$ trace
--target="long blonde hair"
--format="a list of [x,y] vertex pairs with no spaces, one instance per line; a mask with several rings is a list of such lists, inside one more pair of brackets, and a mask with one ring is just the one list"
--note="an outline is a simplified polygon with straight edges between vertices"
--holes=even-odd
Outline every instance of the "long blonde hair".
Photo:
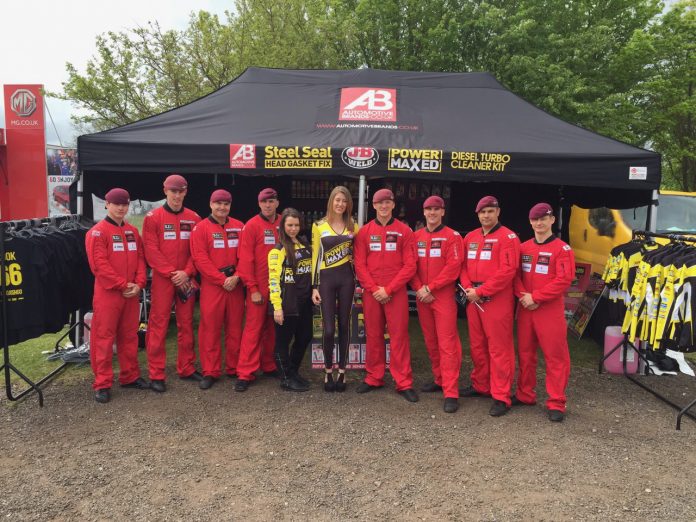
[[346,209],[343,214],[342,219],[347,230],[351,233],[354,229],[354,224],[352,215],[353,205],[352,197],[347,187],[339,185],[333,188],[328,199],[327,206],[327,211],[324,220],[329,222],[329,218],[334,215],[333,206],[333,202],[335,198],[339,193],[344,195],[347,201]]

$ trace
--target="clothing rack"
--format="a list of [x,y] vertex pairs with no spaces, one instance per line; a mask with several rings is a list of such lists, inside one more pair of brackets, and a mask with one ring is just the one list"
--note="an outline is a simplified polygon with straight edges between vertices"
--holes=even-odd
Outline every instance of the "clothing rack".
[[[598,370],[601,375],[604,362],[615,352],[620,348],[623,352],[622,365],[623,371],[623,375],[632,382],[650,393],[679,412],[677,416],[675,429],[680,431],[682,418],[685,415],[696,421],[696,416],[689,411],[696,403],[696,398],[685,406],[678,405],[654,389],[648,386],[632,375],[627,372],[627,355],[629,349],[633,350],[641,360],[645,363],[643,375],[649,375],[651,371],[649,367],[649,363],[644,353],[631,342],[628,338],[628,334],[624,334],[623,339],[605,355],[600,359]],[[695,238],[678,234],[664,234],[646,231],[633,231],[632,239],[640,239],[661,238],[676,241],[696,244]]]
[[[36,382],[32,381],[11,363],[7,327],[7,292],[5,249],[5,238],[8,231],[39,227],[49,225],[58,225],[67,221],[79,222],[81,217],[76,214],[39,219],[39,218],[0,222],[0,304],[2,316],[2,348],[4,360],[0,370],[4,370],[6,396],[11,401],[19,400],[31,392],[36,390],[39,400],[39,405],[43,407],[43,393],[40,386],[54,377],[66,368],[69,363],[64,362],[59,366]],[[12,372],[30,386],[18,394],[13,393],[11,383]],[[78,317],[77,322],[70,326],[69,332],[81,324]],[[58,351],[59,342],[66,336],[64,336],[55,344],[54,351]]]

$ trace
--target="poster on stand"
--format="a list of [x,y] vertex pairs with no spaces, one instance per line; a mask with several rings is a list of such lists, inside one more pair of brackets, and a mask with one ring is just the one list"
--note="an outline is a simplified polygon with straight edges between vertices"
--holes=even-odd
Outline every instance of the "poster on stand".
[[[363,289],[356,288],[353,305],[351,312],[350,336],[346,369],[364,369],[366,360],[366,342],[362,295]],[[322,320],[320,308],[315,305],[313,315],[313,336],[311,344],[311,360],[313,369],[324,369],[324,358],[322,346]],[[385,332],[386,358],[387,367],[389,365],[390,343],[388,333]],[[338,345],[335,343],[333,355],[334,366],[338,366]],[[336,333],[338,333],[338,325],[336,324]]]
[[581,338],[598,304],[600,299],[607,289],[604,282],[599,274],[592,274],[587,287],[574,313],[567,323],[568,330],[577,340]]
[[572,317],[578,307],[589,284],[592,271],[590,263],[576,263],[575,277],[572,282],[565,295],[564,299],[565,317],[567,322]]
[[47,171],[48,181],[47,185],[48,191],[48,216],[52,217],[66,215],[70,214],[70,203],[69,188],[77,173],[77,150],[73,148],[61,148],[48,146],[46,150]]

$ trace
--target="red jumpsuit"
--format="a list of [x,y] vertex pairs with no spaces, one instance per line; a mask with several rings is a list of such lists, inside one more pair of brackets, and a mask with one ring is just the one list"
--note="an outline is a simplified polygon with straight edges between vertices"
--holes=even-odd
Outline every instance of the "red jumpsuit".
[[417,270],[409,285],[416,291],[426,284],[435,300],[430,303],[417,302],[418,315],[427,349],[430,356],[435,383],[443,387],[444,398],[458,398],[458,384],[462,355],[462,351],[457,324],[457,305],[454,298],[455,284],[461,272],[462,258],[462,245],[459,233],[442,224],[432,232],[425,227],[414,233],[417,255]]
[[[276,368],[274,357],[275,331],[273,316],[268,312],[269,291],[268,253],[279,241],[277,232],[281,217],[277,214],[274,222],[269,221],[259,213],[244,224],[239,265],[240,274],[247,290],[246,305],[246,321],[242,338],[237,374],[240,380],[252,381],[255,379],[254,372],[260,368],[265,372],[273,372]],[[258,291],[263,295],[263,305],[254,304],[251,300],[252,293]]]
[[194,229],[191,238],[191,254],[197,269],[201,275],[200,316],[199,329],[199,350],[203,375],[217,378],[221,375],[222,357],[220,343],[223,324],[225,328],[225,372],[231,375],[235,373],[239,353],[244,312],[244,295],[241,280],[233,291],[229,292],[222,287],[228,276],[220,269],[226,269],[229,275],[237,274],[241,231],[244,225],[241,221],[228,217],[225,225],[220,225],[212,216],[200,221]]
[[190,278],[195,277],[196,271],[190,253],[189,241],[193,228],[201,219],[197,213],[185,208],[174,213],[165,202],[164,206],[148,213],[143,222],[143,242],[146,261],[152,269],[151,304],[148,322],[146,343],[150,380],[165,380],[166,351],[165,342],[171,314],[172,300],[175,304],[177,331],[177,373],[182,377],[187,377],[195,371],[195,359],[193,328],[193,314],[195,299],[189,299],[184,303],[175,298],[176,289],[170,278],[173,271],[184,270]]
[[518,306],[518,345],[519,367],[516,396],[521,401],[529,404],[536,402],[537,349],[540,345],[545,359],[546,371],[547,408],[565,412],[566,397],[565,392],[570,374],[570,363],[564,307],[564,296],[575,275],[575,266],[574,255],[570,247],[558,238],[551,236],[546,242],[539,244],[533,239],[521,244],[521,268],[515,280],[515,295],[521,297],[522,292],[531,293],[533,301],[539,304],[539,308],[530,311]]
[[513,310],[514,306],[513,281],[518,267],[520,242],[516,235],[506,227],[498,224],[485,235],[481,228],[474,230],[464,237],[464,258],[460,280],[464,288],[475,287],[477,295],[484,299],[478,303],[483,312],[475,304],[469,303],[466,310],[469,328],[471,355],[473,366],[471,381],[473,388],[480,393],[489,394],[495,399],[511,405],[510,391],[514,375],[515,359],[513,339]]
[[[413,237],[413,233],[407,225],[393,218],[384,226],[373,220],[361,228],[354,240],[354,263],[358,279],[365,290],[363,297],[366,337],[366,383],[372,386],[383,386],[386,363],[386,354],[384,338],[385,321],[390,338],[390,371],[395,382],[397,391],[412,388],[413,383],[410,356],[410,344],[408,334],[408,302],[406,284],[414,275],[416,268],[416,260]],[[381,305],[372,295],[381,285],[391,298],[387,304]]]
[[93,305],[93,317],[90,340],[90,355],[92,368],[95,375],[93,386],[95,390],[109,388],[113,385],[113,343],[117,343],[117,355],[120,369],[118,382],[123,385],[132,383],[140,377],[140,372],[137,355],[138,347],[138,330],[140,310],[138,297],[126,298],[121,295],[129,283],[135,283],[143,289],[146,284],[146,269],[141,239],[136,228],[125,222],[120,226],[108,217],[98,223],[87,233],[85,241],[89,265],[95,277]]

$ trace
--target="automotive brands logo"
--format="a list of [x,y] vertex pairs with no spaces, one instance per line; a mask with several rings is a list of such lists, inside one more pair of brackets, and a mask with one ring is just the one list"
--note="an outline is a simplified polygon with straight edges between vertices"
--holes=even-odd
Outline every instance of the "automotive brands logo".
[[339,120],[347,120],[395,122],[397,120],[396,107],[396,89],[357,87],[341,88],[340,106],[339,111]]
[[352,168],[359,169],[365,169],[373,166],[379,161],[379,155],[376,149],[369,147],[348,147],[342,150],[341,158],[344,164]]
[[10,109],[19,117],[29,117],[37,110],[37,103],[36,96],[30,91],[26,89],[18,89],[10,96]]
[[256,168],[256,164],[255,145],[251,144],[230,144],[230,168],[245,169],[252,168],[250,169]]
[[389,149],[388,170],[394,171],[415,172],[437,173],[441,172],[442,166],[443,150],[417,149]]
[[270,169],[282,168],[287,169],[329,169],[333,167],[332,158],[331,147],[319,147],[301,146],[288,147],[266,146],[264,149],[265,156],[264,163],[265,168]]

